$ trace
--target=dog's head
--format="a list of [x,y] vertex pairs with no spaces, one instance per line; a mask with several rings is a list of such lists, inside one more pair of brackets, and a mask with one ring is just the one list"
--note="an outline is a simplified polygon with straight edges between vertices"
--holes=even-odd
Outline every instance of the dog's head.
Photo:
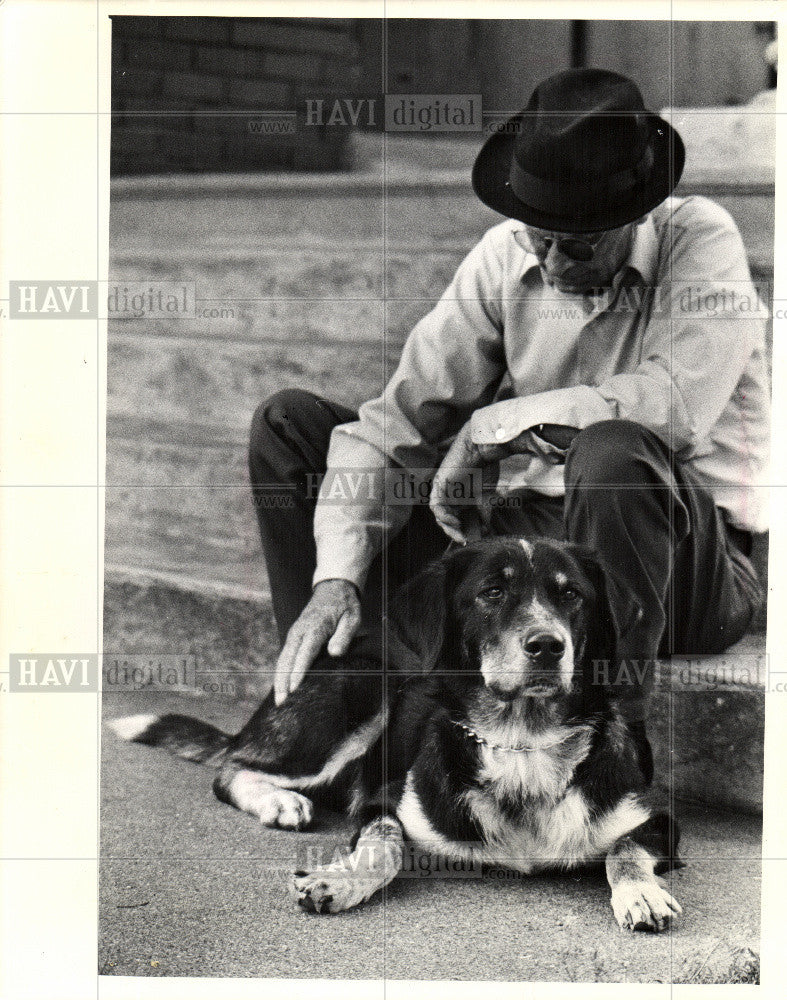
[[[614,659],[619,635],[636,617],[637,607],[593,554],[577,546],[552,541],[499,538],[479,542],[451,552],[410,581],[396,599],[391,616],[397,638],[416,655],[423,670],[459,671],[463,674],[479,673],[487,689],[501,702],[567,694],[588,680],[582,669],[594,660]],[[616,588],[615,613],[610,604],[610,592]]]

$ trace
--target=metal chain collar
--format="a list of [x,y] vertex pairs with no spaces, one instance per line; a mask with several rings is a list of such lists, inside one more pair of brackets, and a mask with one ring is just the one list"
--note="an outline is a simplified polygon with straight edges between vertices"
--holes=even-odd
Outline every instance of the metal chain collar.
[[463,723],[455,720],[450,720],[452,724],[462,729],[467,737],[482,745],[494,750],[517,753],[535,752],[552,748],[565,742],[575,735],[575,731],[570,732],[562,738],[551,743],[536,747],[530,747],[524,746],[518,747],[502,746],[491,743],[470,727]]

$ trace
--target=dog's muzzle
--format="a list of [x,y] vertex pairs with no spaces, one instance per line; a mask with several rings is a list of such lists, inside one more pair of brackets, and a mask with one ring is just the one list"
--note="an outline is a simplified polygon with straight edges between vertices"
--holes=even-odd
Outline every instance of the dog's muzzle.
[[526,638],[523,643],[524,650],[529,659],[533,662],[537,669],[540,667],[546,670],[557,666],[562,658],[565,651],[565,644],[562,638],[556,634],[548,632],[540,632]]
[[572,643],[558,631],[541,628],[517,636],[515,643],[504,642],[503,647],[509,651],[501,656],[491,657],[483,671],[485,682],[490,691],[501,701],[512,701],[523,695],[531,697],[544,697],[554,694],[560,689],[566,689],[570,686],[573,669],[572,651],[568,648]]
[[542,630],[525,636],[522,643],[527,662],[522,684],[523,691],[529,695],[552,694],[561,686],[561,667],[566,650],[566,644],[563,638],[555,632]]

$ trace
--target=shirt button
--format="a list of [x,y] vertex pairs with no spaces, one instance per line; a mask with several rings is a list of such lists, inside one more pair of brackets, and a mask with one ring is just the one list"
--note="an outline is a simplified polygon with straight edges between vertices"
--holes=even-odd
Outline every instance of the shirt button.
[[506,431],[504,427],[499,427],[495,432],[495,440],[502,441],[506,436]]

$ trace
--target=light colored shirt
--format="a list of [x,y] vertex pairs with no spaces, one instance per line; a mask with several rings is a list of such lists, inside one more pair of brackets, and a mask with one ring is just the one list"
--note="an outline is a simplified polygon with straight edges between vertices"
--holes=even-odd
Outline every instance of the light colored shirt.
[[[741,237],[729,213],[706,198],[669,198],[636,227],[628,258],[607,290],[597,297],[562,295],[544,282],[536,257],[520,246],[512,234],[525,226],[509,219],[490,229],[464,260],[437,305],[411,330],[397,369],[381,396],[360,406],[359,419],[334,429],[327,460],[329,470],[364,470],[372,486],[350,503],[319,499],[315,519],[317,566],[313,582],[340,576],[360,586],[387,533],[401,529],[411,512],[405,504],[383,502],[384,467],[416,470],[409,478],[422,481],[438,466],[454,434],[470,419],[472,439],[479,444],[502,443],[543,422],[581,428],[612,418],[631,419],[650,429],[691,467],[735,526],[757,532],[767,528],[765,474],[768,460],[770,391],[765,342],[765,309],[752,282]],[[501,489],[525,486],[551,495],[563,493],[564,468],[526,454],[504,464]]]

